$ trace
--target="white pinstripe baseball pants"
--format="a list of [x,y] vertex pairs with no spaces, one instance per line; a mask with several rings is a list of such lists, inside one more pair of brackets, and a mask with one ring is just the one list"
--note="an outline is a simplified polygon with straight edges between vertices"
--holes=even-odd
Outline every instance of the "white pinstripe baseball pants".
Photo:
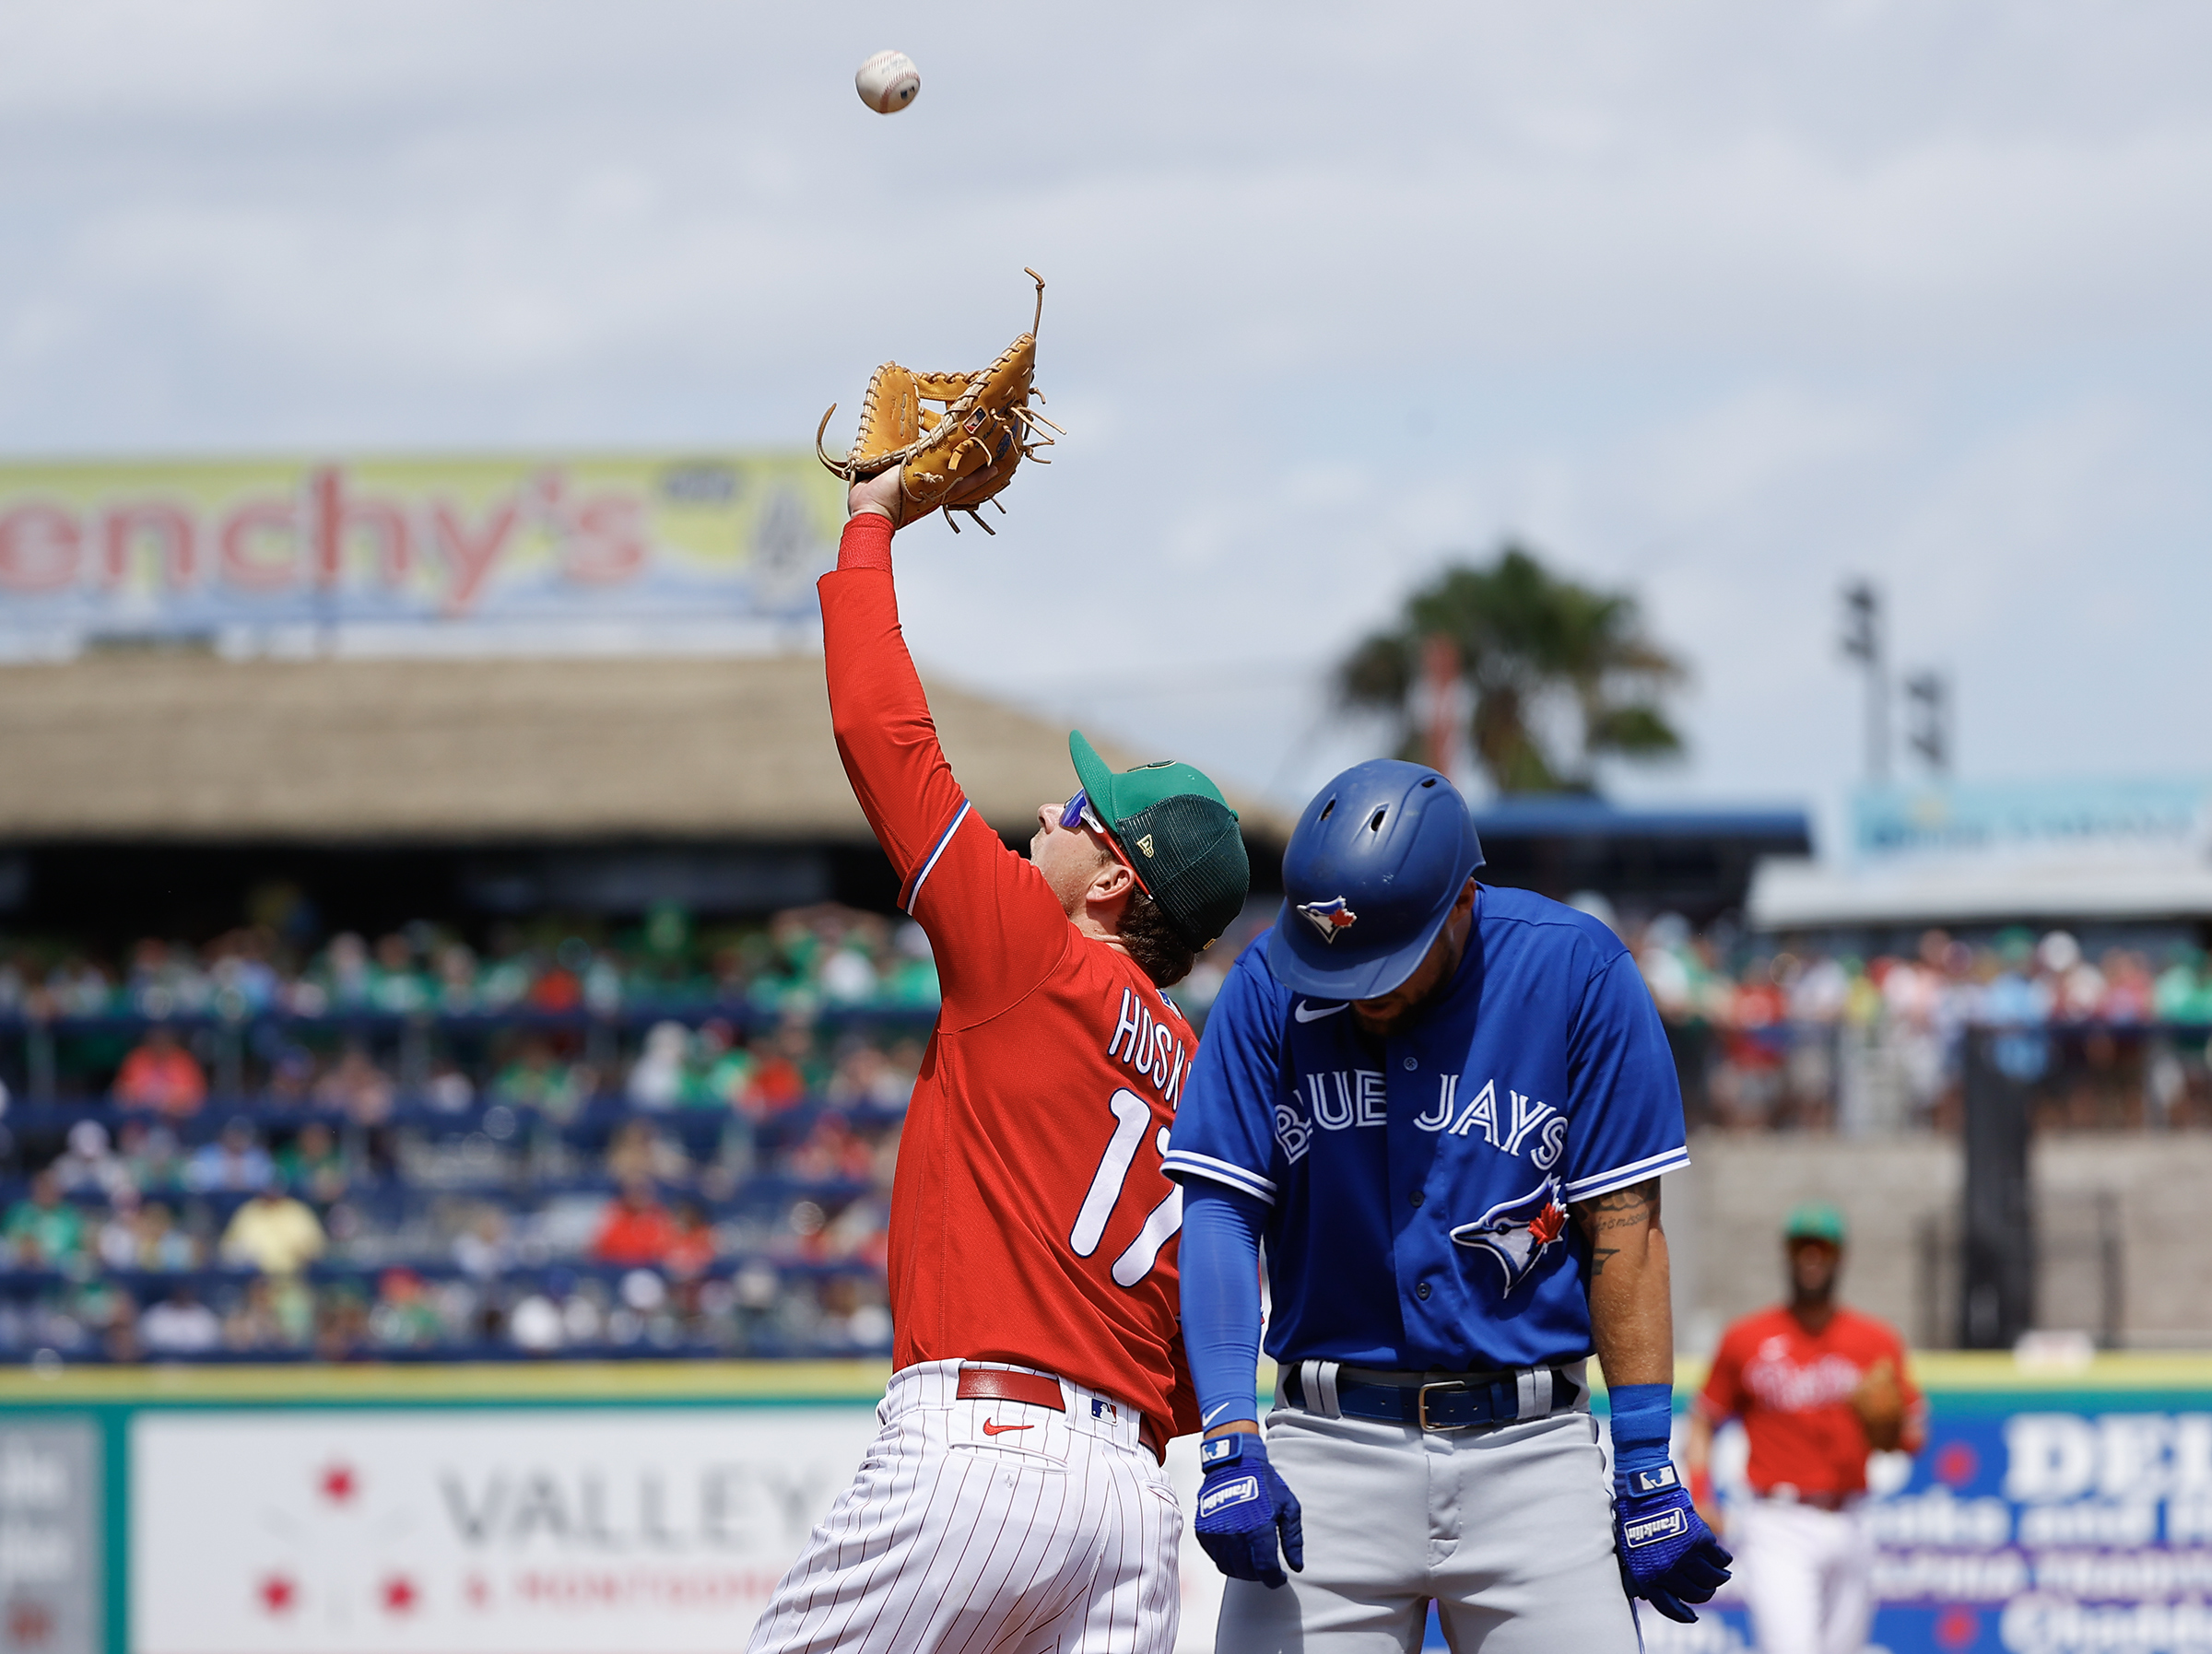
[[1167,1474],[1137,1439],[1138,1420],[1127,1407],[1061,1380],[1065,1412],[1002,1400],[956,1398],[961,1362],[921,1363],[895,1373],[877,1414],[883,1424],[856,1475],[783,1578],[753,1631],[747,1654],[1172,1654],[1180,1618],[1177,1560],[1182,1521]]

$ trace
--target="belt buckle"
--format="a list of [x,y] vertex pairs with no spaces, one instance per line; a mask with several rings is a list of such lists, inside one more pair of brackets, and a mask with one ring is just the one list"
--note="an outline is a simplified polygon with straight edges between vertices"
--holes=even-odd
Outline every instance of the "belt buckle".
[[1417,1415],[1420,1430],[1441,1432],[1469,1427],[1464,1425],[1430,1424],[1428,1414],[1430,1390],[1465,1391],[1469,1388],[1465,1381],[1455,1379],[1421,1384],[1417,1390]]

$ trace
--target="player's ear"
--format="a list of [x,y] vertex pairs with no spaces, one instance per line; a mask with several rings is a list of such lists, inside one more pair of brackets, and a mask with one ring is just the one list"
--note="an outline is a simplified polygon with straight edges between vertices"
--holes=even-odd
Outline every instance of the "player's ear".
[[1110,901],[1134,889],[1135,880],[1129,869],[1116,858],[1109,856],[1094,876],[1088,891],[1089,899],[1097,901]]

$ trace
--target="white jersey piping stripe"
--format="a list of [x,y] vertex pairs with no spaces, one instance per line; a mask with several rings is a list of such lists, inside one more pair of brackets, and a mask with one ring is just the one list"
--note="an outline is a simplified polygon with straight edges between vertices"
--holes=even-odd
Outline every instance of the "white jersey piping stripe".
[[914,911],[924,883],[949,845],[952,838],[971,809],[971,803],[964,798],[961,806],[915,875],[904,909],[911,916]]
[[1183,1172],[1228,1186],[1238,1191],[1253,1195],[1270,1205],[1274,1204],[1277,1187],[1272,1180],[1232,1164],[1190,1151],[1176,1150],[1171,1147],[1162,1159],[1162,1173]]
[[1688,1149],[1686,1145],[1581,1179],[1564,1186],[1563,1193],[1569,1202],[1584,1201],[1660,1175],[1685,1167],[1690,1163]]

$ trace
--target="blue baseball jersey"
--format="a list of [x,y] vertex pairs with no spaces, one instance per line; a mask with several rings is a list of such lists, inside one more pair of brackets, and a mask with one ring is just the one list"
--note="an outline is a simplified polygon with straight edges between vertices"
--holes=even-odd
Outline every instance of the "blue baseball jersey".
[[1179,1179],[1206,1179],[1268,1203],[1265,1242],[1274,1300],[1265,1348],[1278,1362],[1320,1358],[1395,1369],[1486,1370],[1574,1361],[1591,1353],[1586,1243],[1567,1207],[1688,1164],[1677,1070],[1657,1012],[1628,950],[1603,922],[1524,890],[1482,886],[1465,954],[1446,991],[1385,1041],[1363,1036],[1345,1003],[1309,1000],[1279,983],[1269,969],[1265,936],[1243,952],[1213,1006],[1174,1122],[1163,1169]]

